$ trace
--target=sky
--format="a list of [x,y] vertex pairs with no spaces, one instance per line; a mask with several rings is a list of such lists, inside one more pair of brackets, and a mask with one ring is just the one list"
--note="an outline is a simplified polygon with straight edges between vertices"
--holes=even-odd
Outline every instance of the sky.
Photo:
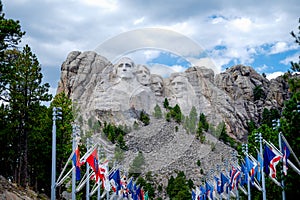
[[131,57],[136,63],[149,65],[152,73],[160,73],[167,77],[169,69],[176,72],[184,71],[188,66],[201,65],[211,68],[217,73],[223,72],[226,68],[239,64],[253,67],[259,73],[265,73],[269,79],[274,78],[290,69],[290,61],[299,61],[300,49],[294,41],[290,34],[291,30],[298,34],[298,23],[300,7],[298,0],[275,0],[271,1],[257,0],[242,1],[238,0],[230,0],[226,1],[218,0],[203,1],[199,0],[163,0],[140,1],[136,0],[2,0],[3,8],[6,18],[19,20],[23,31],[27,34],[23,37],[21,45],[28,44],[39,59],[44,77],[44,82],[50,83],[51,93],[55,94],[60,75],[60,67],[71,51],[95,51],[113,62],[121,56]]

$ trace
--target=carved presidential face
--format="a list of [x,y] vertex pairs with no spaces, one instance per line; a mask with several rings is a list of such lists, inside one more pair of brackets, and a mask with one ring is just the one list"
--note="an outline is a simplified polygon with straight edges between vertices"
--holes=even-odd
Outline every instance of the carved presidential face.
[[187,88],[186,85],[186,81],[187,81],[185,77],[181,76],[178,76],[174,78],[171,83],[172,90],[174,94],[177,98],[181,98],[183,97],[185,93]]
[[129,79],[133,78],[134,64],[132,60],[128,58],[123,58],[118,62],[117,67],[117,76],[121,78],[128,79]]
[[136,75],[138,82],[145,86],[150,84],[150,72],[148,68],[146,66],[142,65],[138,65],[136,73]]
[[163,79],[161,77],[157,76],[153,76],[151,80],[151,89],[155,94],[157,96],[162,96],[163,94]]

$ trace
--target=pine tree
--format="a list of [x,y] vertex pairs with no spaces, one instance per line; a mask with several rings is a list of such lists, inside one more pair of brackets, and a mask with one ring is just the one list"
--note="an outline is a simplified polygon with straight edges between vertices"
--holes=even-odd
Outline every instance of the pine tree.
[[164,108],[168,110],[169,108],[169,102],[167,98],[166,97],[163,104],[164,106]]
[[[51,118],[52,120],[52,113],[53,107],[60,107],[62,111],[61,112],[61,119],[56,121],[56,156],[57,154],[56,162],[56,166],[57,166],[56,170],[58,174],[57,175],[61,172],[65,164],[65,163],[72,152],[72,122],[73,124],[75,118],[72,109],[72,102],[70,98],[63,92],[56,95],[50,105],[48,114]],[[61,187],[58,188],[58,193],[61,194]],[[51,150],[50,152],[49,150],[49,156],[50,154]]]
[[42,80],[43,76],[41,72],[41,68],[35,55],[32,53],[30,48],[26,45],[21,52],[14,50],[7,50],[5,53],[5,60],[10,68],[10,72],[6,76],[6,84],[2,91],[5,91],[5,96],[1,99],[8,103],[9,107],[9,113],[12,123],[12,128],[16,133],[15,137],[20,137],[19,141],[17,144],[19,148],[18,151],[19,159],[18,168],[19,172],[18,183],[24,186],[28,184],[28,139],[31,129],[31,123],[35,115],[32,115],[33,110],[43,101],[48,101],[52,98],[48,91],[50,87],[48,83],[42,85]]
[[160,107],[157,103],[156,106],[154,108],[154,117],[158,119],[162,118],[162,112]]

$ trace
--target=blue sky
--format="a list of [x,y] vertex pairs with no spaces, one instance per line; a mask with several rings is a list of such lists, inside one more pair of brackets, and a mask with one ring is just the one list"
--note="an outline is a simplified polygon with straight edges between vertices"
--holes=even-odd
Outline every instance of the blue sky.
[[[117,51],[121,45],[128,48],[136,63],[154,65],[154,69],[159,73],[159,64],[163,70],[167,66],[174,71],[182,71],[187,63],[183,58],[189,58],[193,65],[204,65],[214,69],[215,73],[219,73],[236,64],[251,66],[260,73],[265,73],[271,78],[290,69],[290,61],[298,61],[300,51],[290,34],[291,30],[297,32],[300,5],[298,0],[278,0],[274,1],[256,0],[247,1],[233,0],[228,1],[216,0],[207,1],[191,0],[181,1],[167,0],[163,1],[159,0],[145,1],[129,0],[2,0],[5,17],[19,20],[23,30],[27,32],[22,41],[22,45],[28,44],[39,59],[44,75],[44,81],[50,83],[52,93],[55,93],[60,76],[61,65],[69,53],[74,50],[85,51],[95,50],[98,46],[115,37],[134,30],[149,28],[158,28],[173,31],[182,36],[178,40],[168,41],[167,37],[159,37],[155,38],[158,49],[163,48],[172,51],[160,52],[154,49],[147,49],[136,51],[130,48],[130,43],[124,40],[110,46]],[[181,39],[191,45],[196,44],[205,52],[212,61],[213,65],[206,60],[189,56],[188,48],[183,48],[174,54],[173,41],[180,43]],[[116,51],[119,56],[129,52]],[[145,42],[144,38],[140,38],[140,42]],[[160,42],[165,44],[159,47]]]

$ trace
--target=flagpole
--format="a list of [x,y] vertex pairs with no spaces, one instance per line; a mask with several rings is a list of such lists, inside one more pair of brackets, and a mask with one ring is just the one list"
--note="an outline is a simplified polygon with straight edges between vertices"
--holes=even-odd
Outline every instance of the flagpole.
[[[76,167],[73,162],[72,178],[72,200],[76,200]],[[73,136],[72,143],[72,151],[75,152],[76,146],[76,139],[78,127],[76,124],[72,124],[72,138]]]
[[51,185],[51,200],[55,200],[56,198],[56,121],[57,117],[59,120],[59,116],[56,115],[61,114],[60,112],[56,112],[60,110],[60,108],[53,107],[53,114],[52,112],[53,118],[52,135],[52,168]]
[[[282,193],[282,199],[284,200],[286,199],[285,190],[285,186],[282,173],[283,171],[283,167],[284,167],[282,164],[281,177],[282,181],[281,179]],[[281,134],[281,132],[278,133],[279,147],[281,152],[283,152],[282,149],[283,151],[282,147]],[[283,162],[284,157],[281,158],[282,162]]]
[[[249,170],[247,165],[246,163],[247,174],[246,174],[248,178],[247,179],[248,194],[248,200],[251,200],[251,196],[250,185]],[[248,158],[248,146],[247,144],[243,144],[242,147],[244,147],[243,150],[246,157]]]
[[[101,196],[100,189],[100,177],[98,180],[98,187],[97,196],[97,200],[100,200]],[[100,149],[99,145],[97,149],[98,151],[98,166],[97,166],[99,169],[100,157]]]
[[[90,185],[89,178],[90,180],[89,175],[89,171],[90,167],[89,164],[86,164],[86,174],[87,178],[86,185],[86,200],[89,200],[90,198],[90,194],[89,196],[90,192]],[[87,138],[87,153],[89,150],[89,138]]]
[[[255,141],[258,142],[259,142],[260,151],[259,154],[261,155],[259,155],[262,160],[264,159],[263,156],[263,149],[262,144],[263,140],[262,135],[261,133],[256,133],[255,136]],[[264,169],[262,166],[261,174],[262,182],[262,186],[263,200],[266,200],[266,193],[265,180]],[[260,165],[264,166],[263,162],[262,164],[261,162]]]
[[293,150],[290,146],[283,134],[281,134],[281,138],[284,142],[294,157],[298,165],[300,166],[300,163],[296,155]]

